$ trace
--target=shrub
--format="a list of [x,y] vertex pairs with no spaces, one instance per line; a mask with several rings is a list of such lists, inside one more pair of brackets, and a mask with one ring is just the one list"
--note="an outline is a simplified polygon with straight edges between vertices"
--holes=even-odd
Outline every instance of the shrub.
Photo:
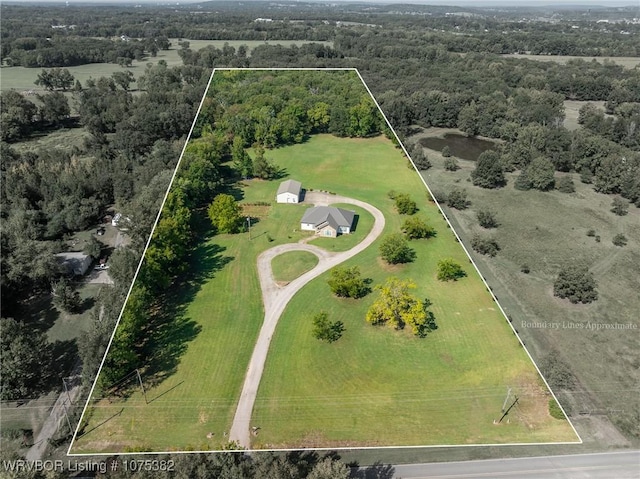
[[395,206],[397,210],[400,214],[412,215],[418,211],[417,205],[415,201],[411,199],[410,195],[404,194],[398,194],[395,198]]
[[623,216],[628,214],[629,205],[628,201],[620,197],[616,196],[613,200],[611,206],[611,212],[619,216]]
[[586,234],[589,237],[594,237],[596,235],[596,231],[593,229],[589,229]]
[[467,275],[462,268],[457,262],[450,258],[446,258],[438,262],[437,269],[437,276],[438,280],[445,281],[449,281],[451,280],[456,281],[461,278]]
[[582,183],[587,184],[591,184],[593,180],[593,174],[589,168],[585,167],[583,167],[580,171],[580,179]]
[[415,166],[420,170],[426,170],[432,167],[431,163],[427,156],[424,152],[422,148],[417,146],[412,150],[411,157]]
[[394,233],[386,236],[383,240],[380,246],[380,253],[382,258],[389,264],[398,264],[412,262],[415,258],[415,251],[409,247],[408,242],[402,233]]
[[467,199],[467,195],[466,190],[457,188],[456,188],[451,191],[447,197],[447,205],[453,208],[460,210],[466,209],[468,207],[469,203]]
[[619,234],[615,235],[612,240],[613,244],[616,246],[622,247],[626,245],[627,243],[627,239],[624,234]]
[[446,158],[451,157],[451,152],[449,147],[445,145],[441,151],[442,156]]
[[520,268],[520,271],[525,274],[529,274],[530,272],[530,267],[525,263],[526,264],[522,264]]
[[525,191],[530,190],[533,186],[526,169],[524,168],[518,176],[514,184],[514,188],[518,190]]
[[428,225],[424,220],[418,217],[412,217],[406,219],[403,224],[402,229],[403,233],[407,236],[408,239],[415,239],[428,238],[432,237],[436,235],[436,230]]
[[472,237],[471,244],[472,248],[477,252],[481,254],[491,256],[489,257],[494,257],[500,249],[498,243],[492,238],[483,237],[477,234]]
[[558,404],[556,400],[552,398],[550,398],[548,404],[549,413],[553,418],[562,420],[565,419],[565,416]]
[[450,171],[456,171],[461,168],[460,167],[458,161],[453,157],[447,157],[444,162],[444,166],[445,170]]
[[573,303],[590,303],[598,299],[597,285],[592,273],[588,271],[587,267],[576,265],[569,265],[560,271],[554,283],[554,295],[563,298],[567,298]]
[[571,193],[575,192],[575,185],[572,178],[568,176],[564,176],[558,180],[556,186],[559,191],[565,193]]
[[476,215],[479,223],[482,227],[487,229],[494,228],[500,226],[496,219],[495,214],[492,210],[486,209],[482,209],[477,212]]

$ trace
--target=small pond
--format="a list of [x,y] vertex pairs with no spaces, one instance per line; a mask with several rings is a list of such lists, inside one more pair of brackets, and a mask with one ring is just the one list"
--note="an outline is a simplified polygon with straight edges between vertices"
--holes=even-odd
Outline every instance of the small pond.
[[440,152],[446,146],[450,147],[451,155],[462,159],[475,161],[482,152],[496,148],[496,144],[492,142],[472,137],[468,137],[454,133],[447,133],[442,137],[431,137],[423,138],[418,142],[423,146]]

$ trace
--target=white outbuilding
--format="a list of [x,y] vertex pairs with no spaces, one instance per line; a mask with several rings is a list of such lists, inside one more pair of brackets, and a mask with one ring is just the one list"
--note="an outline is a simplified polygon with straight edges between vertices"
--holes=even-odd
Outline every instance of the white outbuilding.
[[277,203],[299,203],[302,189],[300,182],[295,180],[290,179],[285,181],[281,183],[277,191],[276,199]]

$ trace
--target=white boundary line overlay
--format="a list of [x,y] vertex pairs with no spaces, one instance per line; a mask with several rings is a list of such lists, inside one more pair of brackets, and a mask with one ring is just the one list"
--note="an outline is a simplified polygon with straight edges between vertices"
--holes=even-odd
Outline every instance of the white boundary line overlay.
[[[581,437],[523,342],[467,249],[411,157],[357,68],[349,67],[311,68],[307,67],[283,68],[272,67],[238,68],[214,68],[212,72],[183,147],[175,169],[156,218],[122,308],[108,344],[67,452],[67,456],[73,457],[122,455],[126,456],[172,454],[195,454],[229,452],[243,453],[248,452],[285,452],[305,450],[328,451],[343,451],[389,449],[423,449],[513,446],[570,445],[584,444]],[[174,451],[112,452],[76,453],[71,452],[84,416],[88,408],[101,371],[112,343],[134,285],[140,270],[169,193],[172,187],[193,131],[210,88],[213,77],[217,71],[317,71],[321,72],[344,71],[355,72],[373,101],[396,140],[398,145],[409,160],[436,206],[481,279],[486,289],[491,296],[550,393],[562,411],[578,440],[557,442],[453,444],[429,445],[406,445],[343,447],[288,448],[276,449],[245,449],[229,450],[223,449],[207,450]]]

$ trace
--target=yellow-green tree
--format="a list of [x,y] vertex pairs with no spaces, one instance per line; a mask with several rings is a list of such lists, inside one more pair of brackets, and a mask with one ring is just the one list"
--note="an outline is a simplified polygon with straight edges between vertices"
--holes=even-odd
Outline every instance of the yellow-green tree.
[[387,324],[397,330],[404,329],[405,326],[409,326],[413,334],[420,337],[424,337],[430,332],[438,328],[433,313],[428,309],[432,303],[427,299],[421,300],[410,293],[410,289],[416,289],[416,284],[410,280],[401,280],[392,276],[382,285],[376,286],[379,296],[367,312],[365,320],[374,325],[380,325]]

